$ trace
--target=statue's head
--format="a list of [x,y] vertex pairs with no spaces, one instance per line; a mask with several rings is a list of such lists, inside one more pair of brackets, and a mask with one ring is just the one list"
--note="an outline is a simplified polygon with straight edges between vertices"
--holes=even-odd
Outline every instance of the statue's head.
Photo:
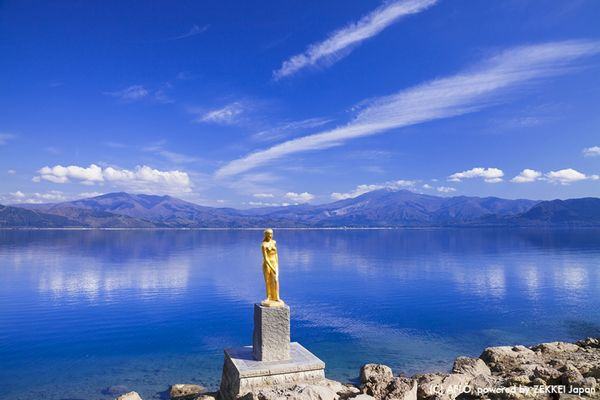
[[270,228],[264,230],[264,240],[268,241],[272,239],[273,237],[273,230]]

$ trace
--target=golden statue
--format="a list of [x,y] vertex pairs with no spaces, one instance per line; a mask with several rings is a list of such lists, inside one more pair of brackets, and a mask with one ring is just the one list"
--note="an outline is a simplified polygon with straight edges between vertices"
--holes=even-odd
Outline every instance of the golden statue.
[[261,305],[269,307],[282,307],[285,303],[279,298],[279,290],[278,255],[276,246],[276,242],[273,238],[273,229],[266,229],[264,232],[264,238],[261,246],[263,258],[263,265],[262,265],[266,288],[267,298],[261,302]]

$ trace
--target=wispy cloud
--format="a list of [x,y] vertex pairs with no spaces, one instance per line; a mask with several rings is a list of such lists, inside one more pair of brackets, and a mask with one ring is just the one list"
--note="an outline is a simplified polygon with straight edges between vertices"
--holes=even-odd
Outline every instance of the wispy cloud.
[[73,182],[89,185],[102,184],[107,183],[123,187],[127,187],[128,190],[173,193],[186,193],[191,191],[192,184],[189,175],[185,172],[177,170],[163,171],[146,166],[138,166],[132,170],[109,167],[104,168],[92,163],[89,167],[74,166],[76,165],[67,166],[57,165],[52,167],[46,166],[42,168],[37,172],[40,174],[32,179],[36,182],[43,180],[55,183],[62,184]]
[[415,185],[416,181],[410,180],[396,180],[378,184],[365,184],[359,185],[353,190],[349,192],[343,193],[335,192],[331,193],[331,198],[335,200],[343,200],[357,197],[363,194],[377,190],[383,189],[398,190],[404,188],[409,188]]
[[173,87],[173,83],[170,81],[166,81],[153,88],[151,88],[138,84],[132,85],[120,90],[115,91],[103,92],[104,95],[113,97],[124,103],[130,103],[142,101],[151,101],[166,104],[174,103],[174,100],[168,95],[168,91]]
[[117,98],[122,101],[127,102],[132,102],[141,100],[146,98],[150,95],[150,91],[142,85],[132,85],[121,90],[110,92],[106,92],[103,94]]
[[332,33],[324,41],[311,44],[304,53],[298,54],[285,61],[279,69],[273,72],[273,77],[277,80],[292,75],[305,68],[315,66],[332,64],[350,53],[353,47],[378,34],[387,27],[394,23],[404,16],[421,12],[435,4],[438,0],[403,0],[387,3],[374,10],[357,21],[350,24],[343,28]]
[[569,71],[574,62],[584,57],[600,53],[600,42],[580,40],[556,42],[512,48],[489,59],[477,66],[457,75],[431,81],[370,102],[352,121],[345,125],[333,129],[283,142],[267,149],[254,152],[242,158],[231,161],[216,172],[217,177],[236,175],[294,153],[324,149],[340,145],[351,139],[377,134],[393,129],[417,124],[438,119],[451,117],[473,112],[499,102],[498,95],[503,94],[510,89],[520,88],[525,84]]
[[172,37],[167,39],[167,41],[179,40],[187,38],[201,34],[208,30],[210,26],[208,25],[201,26],[194,24],[187,33]]
[[15,135],[7,133],[0,133],[0,145],[4,145],[6,144],[11,140],[15,138]]
[[303,120],[285,122],[279,124],[274,127],[260,131],[252,135],[252,138],[259,141],[267,141],[285,138],[286,137],[301,130],[316,128],[325,125],[330,122],[332,122],[332,119],[322,118],[311,118]]
[[592,146],[594,147],[584,148],[582,151],[583,155],[586,157],[591,157],[600,156],[600,146]]
[[465,179],[482,178],[485,182],[490,183],[498,183],[502,181],[502,177],[504,176],[504,172],[500,169],[496,168],[489,168],[477,167],[469,170],[464,171],[455,173],[449,176],[447,180],[454,182],[460,182]]
[[142,148],[142,151],[152,153],[162,157],[171,162],[175,164],[179,164],[192,163],[203,161],[201,158],[180,153],[168,150],[163,147],[166,141],[162,140],[149,145]]
[[243,114],[247,111],[248,107],[242,101],[236,101],[219,108],[207,111],[195,109],[191,110],[192,113],[199,114],[195,121],[205,123],[211,123],[225,125],[234,125],[239,123]]

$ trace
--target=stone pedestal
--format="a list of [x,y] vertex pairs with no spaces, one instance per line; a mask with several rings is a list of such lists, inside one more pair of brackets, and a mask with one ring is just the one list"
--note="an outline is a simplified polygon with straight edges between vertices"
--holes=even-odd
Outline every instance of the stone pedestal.
[[259,361],[254,358],[252,347],[248,346],[238,348],[226,349],[220,391],[221,398],[225,400],[233,400],[262,387],[307,382],[316,382],[325,378],[324,370],[325,366],[324,362],[319,359],[298,343],[290,343],[289,359],[284,361]]
[[266,307],[255,303],[254,310],[254,323],[253,346],[225,349],[225,357],[220,388],[220,395],[222,400],[233,400],[262,387],[311,382],[316,382],[325,378],[324,369],[326,364],[298,343],[290,343],[290,310],[288,306],[278,307]]
[[256,361],[282,361],[290,359],[290,310],[287,305],[280,307],[266,307],[259,304],[254,304],[253,354]]

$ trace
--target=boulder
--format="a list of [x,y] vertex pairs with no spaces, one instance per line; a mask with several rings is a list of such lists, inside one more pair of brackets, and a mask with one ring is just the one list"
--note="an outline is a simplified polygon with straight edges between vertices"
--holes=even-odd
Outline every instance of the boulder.
[[548,354],[570,352],[574,352],[580,350],[580,347],[576,344],[564,342],[553,342],[549,343],[543,343],[533,347],[532,349],[535,351],[539,351],[544,354]]
[[586,338],[586,339],[576,342],[576,346],[577,345],[583,348],[600,348],[600,338]]
[[583,385],[584,378],[577,368],[576,368],[571,364],[567,364],[565,367],[563,372],[561,376],[561,383],[566,386],[582,387]]
[[388,393],[388,387],[394,378],[391,368],[382,364],[367,364],[362,367],[360,372],[361,388],[362,392],[375,398],[376,399],[384,399]]
[[482,359],[478,358],[462,357],[458,357],[454,362],[452,370],[452,373],[465,374],[474,377],[481,375],[491,375],[491,370]]
[[493,372],[498,372],[500,373],[510,371],[521,367],[525,364],[535,363],[538,359],[538,355],[530,349],[524,346],[500,346],[496,347],[491,347],[484,350],[480,357],[488,366]]
[[561,372],[554,368],[546,366],[536,365],[532,373],[534,380],[537,378],[542,379],[545,383],[550,384],[556,384],[560,382]]
[[351,399],[356,400],[375,400],[375,398],[369,395],[365,394],[359,394]]
[[417,375],[418,383],[418,387],[417,394],[419,399],[432,400],[452,400],[464,393],[472,377],[464,374],[459,374],[453,373],[451,374],[429,374]]
[[142,399],[138,393],[134,391],[133,391],[126,393],[116,398],[116,400],[142,400]]
[[417,393],[418,387],[417,380],[404,377],[397,377],[392,380],[388,385],[387,390],[387,394],[385,395],[385,399],[406,400],[417,400]]
[[335,391],[326,385],[317,383],[318,384],[299,384],[284,386],[271,387],[260,389],[255,393],[250,393],[242,398],[245,400],[253,400],[251,399],[265,400],[338,400],[339,398]]
[[393,373],[391,368],[385,365],[381,364],[365,364],[361,369],[360,374],[361,384],[374,383],[379,383],[388,382],[393,379]]
[[199,385],[193,384],[175,384],[170,387],[169,394],[171,400],[179,400],[194,399],[204,392],[205,392],[205,388]]

